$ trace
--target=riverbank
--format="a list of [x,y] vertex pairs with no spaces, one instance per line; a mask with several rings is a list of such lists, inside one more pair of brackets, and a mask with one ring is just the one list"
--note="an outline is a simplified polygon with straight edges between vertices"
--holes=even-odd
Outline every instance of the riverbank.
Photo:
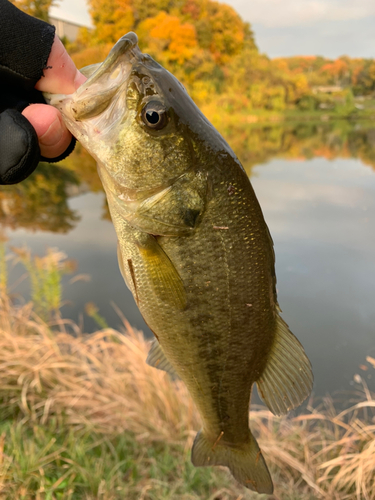
[[304,111],[296,109],[287,109],[282,111],[266,110],[251,110],[241,107],[241,103],[230,99],[224,99],[216,103],[211,103],[199,106],[205,115],[219,131],[222,131],[224,126],[226,131],[233,127],[237,128],[252,125],[280,124],[315,123],[345,121],[363,123],[375,123],[375,99],[368,108],[359,110],[353,108],[338,110],[308,110]]
[[[32,304],[13,306],[7,295],[2,294],[0,305],[0,494],[3,499],[56,499],[199,500],[239,500],[261,498],[238,486],[225,469],[193,468],[189,458],[191,444],[200,425],[199,417],[183,383],[170,381],[167,375],[144,364],[149,343],[124,320],[124,332],[118,332],[107,328],[90,335],[83,335],[75,324],[56,316],[46,324],[35,314]],[[318,408],[311,401],[305,414],[287,418],[276,418],[264,408],[251,408],[251,427],[258,440],[271,471],[275,485],[275,493],[272,499],[375,499],[375,397],[360,379],[347,410],[338,414],[330,400]],[[368,369],[375,369],[375,360],[368,358]]]

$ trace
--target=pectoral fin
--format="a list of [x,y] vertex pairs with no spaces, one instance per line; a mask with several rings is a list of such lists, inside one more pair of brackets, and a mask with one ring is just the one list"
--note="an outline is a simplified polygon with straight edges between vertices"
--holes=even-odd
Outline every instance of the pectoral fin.
[[312,390],[313,382],[313,376],[310,362],[306,355],[302,346],[295,336],[290,332],[288,327],[281,317],[278,317],[276,334],[273,346],[266,366],[261,376],[256,382],[260,395],[267,405],[270,410],[276,415],[286,414],[290,410],[300,405],[308,396]]
[[[148,235],[147,244],[143,243],[138,245],[139,252],[142,260],[143,271],[145,272],[155,294],[162,302],[180,310],[185,309],[187,300],[183,283],[174,265],[157,242],[154,237]],[[137,272],[135,269],[135,280],[137,277]]]
[[154,236],[146,234],[139,233],[134,240],[134,246],[132,251],[125,260],[119,243],[117,252],[120,270],[126,284],[132,293],[138,306],[141,307],[142,303],[142,297],[147,283],[151,285],[154,295],[165,304],[175,309],[181,310],[185,309],[187,301],[185,289],[181,278],[172,262],[158,243]]
[[166,357],[158,341],[154,340],[151,345],[151,347],[146,360],[147,364],[158,369],[166,372],[174,379],[178,378],[178,376],[174,369],[172,365]]

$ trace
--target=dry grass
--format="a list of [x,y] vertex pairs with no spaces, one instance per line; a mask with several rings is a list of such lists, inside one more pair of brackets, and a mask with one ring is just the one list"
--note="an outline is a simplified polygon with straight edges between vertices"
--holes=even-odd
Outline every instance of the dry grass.
[[16,309],[11,307],[7,298],[1,298],[0,320],[0,396],[4,411],[12,412],[12,407],[18,407],[25,415],[44,423],[53,415],[64,413],[68,425],[89,426],[95,431],[108,434],[130,431],[146,438],[174,441],[184,439],[199,427],[197,415],[187,391],[182,383],[173,383],[164,373],[145,364],[149,344],[144,341],[142,334],[133,329],[125,320],[126,335],[111,329],[105,329],[90,335],[81,335],[72,323],[60,320],[48,326],[34,314],[30,305]]
[[[146,450],[164,443],[179,450],[177,460],[186,461],[195,433],[199,428],[199,417],[183,383],[170,381],[167,375],[146,365],[145,361],[148,345],[141,334],[124,321],[125,333],[107,329],[86,336],[79,333],[73,324],[60,320],[49,326],[34,314],[32,306],[14,307],[5,294],[0,302],[0,408],[3,419],[29,427],[37,438],[39,429],[58,421],[67,431],[87,432],[106,440],[126,435],[133,436],[138,450]],[[324,407],[293,418],[277,418],[263,408],[252,408],[251,425],[272,471],[275,485],[275,499],[375,499],[375,397],[363,384],[360,401],[339,414],[328,401]],[[32,494],[17,488],[17,498],[56,499],[62,498],[109,499],[125,498],[144,499],[223,499],[240,500],[255,497],[229,480],[226,474],[214,472],[206,469],[202,481],[210,481],[211,486],[221,474],[221,491],[216,490],[212,496],[195,492],[202,486],[194,486],[191,493],[180,494],[171,487],[182,478],[168,478],[168,491],[175,491],[172,496],[162,493],[152,493],[154,486],[163,482],[163,478],[139,480],[130,494],[122,496],[111,487],[95,486],[95,494],[74,494],[74,478],[78,474],[70,469],[70,483],[59,497],[58,492],[66,479],[62,472],[56,475],[48,497],[45,482]],[[9,456],[11,447],[4,440],[10,439],[4,430],[0,442],[0,452],[8,445],[8,455],[0,453],[0,498],[16,498],[5,494],[11,483],[15,484],[13,467],[17,460],[17,450],[13,448],[13,456]],[[60,449],[53,448],[54,442],[38,449],[40,463],[63,460],[66,468],[75,460],[66,455],[67,445]],[[33,469],[33,480],[43,481],[43,465]],[[157,453],[148,464],[158,461]],[[80,491],[85,491],[80,481]]]

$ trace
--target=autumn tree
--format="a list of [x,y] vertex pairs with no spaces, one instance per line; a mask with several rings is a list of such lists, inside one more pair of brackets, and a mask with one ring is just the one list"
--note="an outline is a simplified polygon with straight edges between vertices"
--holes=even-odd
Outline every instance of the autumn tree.
[[375,93],[375,60],[362,60],[362,65],[358,68],[357,72],[353,78],[353,85],[355,94],[360,95],[366,95],[370,94]]
[[89,5],[90,12],[95,28],[94,32],[91,35],[91,44],[104,43],[108,43],[113,44],[126,33],[134,28],[135,22],[133,4],[132,0],[90,0]]
[[286,73],[301,74],[305,75],[310,88],[316,86],[335,85],[339,85],[347,89],[351,88],[356,95],[362,94],[363,95],[370,94],[375,91],[375,62],[373,59],[353,58],[346,56],[339,57],[335,60],[324,58],[320,56],[297,56],[299,57],[279,58],[274,59],[275,64]]
[[139,24],[138,31],[143,46],[148,52],[162,63],[176,63],[183,65],[193,57],[198,48],[197,34],[194,26],[189,23],[183,23],[179,17],[170,15],[162,11],[154,17],[148,18]]
[[[191,49],[208,51],[219,64],[223,64],[231,57],[241,51],[244,41],[253,37],[250,26],[242,20],[231,6],[208,0],[89,0],[89,7],[95,28],[91,39],[91,43],[113,43],[128,31],[133,30],[138,33],[141,45],[153,46],[161,44],[162,37],[161,32],[165,34],[162,50],[169,51],[173,60],[186,60],[187,56],[176,55],[185,51],[183,45],[187,44],[186,49],[192,54]],[[153,34],[147,32],[147,28],[151,29]],[[180,29],[182,34],[177,34]]]
[[180,79],[189,90],[197,101],[201,102],[211,97],[222,89],[228,75],[226,69],[227,65],[248,46],[257,51],[250,25],[244,22],[232,7],[211,0],[89,0],[89,6],[95,29],[90,33],[86,30],[81,31],[80,38],[76,46],[80,53],[73,56],[80,66],[87,60],[87,64],[97,62],[93,56],[103,52],[100,48],[114,43],[129,30],[135,31],[138,35],[140,48],[151,55]]
[[332,62],[327,62],[320,70],[321,73],[325,73],[328,79],[328,83],[332,83],[336,85],[342,84],[344,78],[348,76],[348,63],[343,59],[339,58]]

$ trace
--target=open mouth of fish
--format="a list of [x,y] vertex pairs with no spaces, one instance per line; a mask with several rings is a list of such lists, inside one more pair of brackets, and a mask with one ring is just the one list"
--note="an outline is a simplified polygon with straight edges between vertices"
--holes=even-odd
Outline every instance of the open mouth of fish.
[[95,64],[86,67],[80,70],[88,79],[71,95],[43,93],[45,100],[62,112],[66,125],[73,135],[85,146],[90,140],[90,152],[98,160],[98,151],[92,147],[96,136],[101,139],[97,146],[103,149],[104,139],[106,144],[113,144],[120,124],[126,119],[127,111],[127,89],[129,80],[134,64],[138,62],[158,65],[148,55],[141,52],[138,46],[138,39],[136,33],[130,32],[122,37],[111,50],[104,62]]
[[[100,164],[105,163],[106,169],[101,169],[101,176],[104,184],[103,176],[111,177],[110,183],[106,183],[115,194],[119,203],[126,202],[128,210],[136,209],[139,201],[154,195],[169,187],[165,184],[145,190],[129,188],[117,178],[122,177],[118,169],[110,169],[111,160],[116,154],[116,149],[121,141],[121,134],[125,123],[139,113],[139,104],[134,104],[139,97],[132,101],[132,79],[140,79],[147,80],[147,72],[160,69],[159,65],[147,54],[143,54],[138,46],[138,38],[135,33],[131,32],[123,36],[112,49],[104,62],[91,65],[79,70],[89,79],[70,95],[44,93],[44,97],[47,102],[61,111],[66,125],[69,130]],[[141,102],[151,99],[146,95]],[[152,94],[153,82],[149,77]],[[131,101],[132,110],[128,108]],[[131,207],[134,201],[136,206]]]

